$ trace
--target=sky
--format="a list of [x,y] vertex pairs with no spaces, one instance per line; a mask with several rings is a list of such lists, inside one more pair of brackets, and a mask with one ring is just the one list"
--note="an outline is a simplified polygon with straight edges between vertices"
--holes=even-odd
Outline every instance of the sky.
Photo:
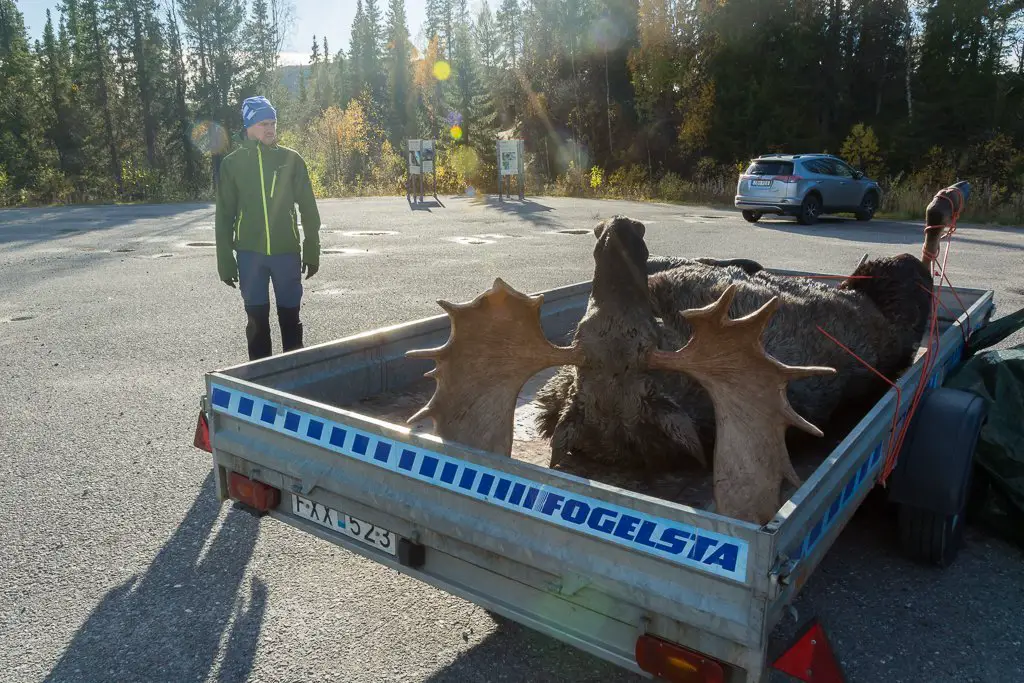
[[[293,24],[282,51],[281,62],[285,64],[306,64],[311,51],[314,34],[320,43],[326,34],[332,54],[342,47],[348,49],[349,35],[356,9],[356,0],[290,0],[293,7]],[[46,10],[50,9],[56,22],[59,0],[15,0],[24,17],[31,42],[41,38],[46,19]],[[417,45],[421,45],[420,34],[425,18],[425,0],[405,0],[408,25],[411,39]],[[383,17],[386,17],[388,0],[377,0]],[[166,4],[164,0],[157,0],[162,10]]]

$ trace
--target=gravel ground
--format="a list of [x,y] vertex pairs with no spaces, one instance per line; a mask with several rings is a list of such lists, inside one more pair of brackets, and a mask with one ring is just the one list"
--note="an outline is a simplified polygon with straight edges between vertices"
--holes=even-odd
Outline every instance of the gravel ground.
[[[459,681],[630,681],[639,679],[513,623],[496,622],[483,610],[282,524],[258,520],[215,501],[208,455],[190,445],[204,372],[245,360],[244,319],[239,293],[217,281],[211,204],[0,211],[0,356],[4,369],[0,472],[0,679],[7,681]],[[920,224],[829,220],[808,229],[783,219],[750,226],[734,212],[659,204],[541,198],[505,203],[442,196],[441,202],[411,210],[403,198],[325,201],[322,271],[307,283],[304,313],[307,343],[320,343],[364,330],[439,313],[435,300],[468,301],[500,276],[519,290],[534,292],[591,278],[592,228],[598,219],[621,212],[646,221],[652,254],[750,256],[771,267],[848,272],[865,253],[919,252]],[[796,603],[802,618],[815,613],[824,620],[851,681],[1024,681],[1024,578],[1020,551],[974,528],[955,566],[939,572],[902,560],[890,524],[867,506],[841,536]],[[960,225],[948,269],[954,285],[996,289],[998,317],[1024,305],[1021,275],[1024,230]],[[783,639],[794,627],[787,620],[775,634]]]

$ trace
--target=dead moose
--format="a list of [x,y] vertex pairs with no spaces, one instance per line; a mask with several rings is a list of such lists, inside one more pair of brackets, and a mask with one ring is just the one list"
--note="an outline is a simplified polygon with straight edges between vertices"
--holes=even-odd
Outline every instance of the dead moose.
[[617,467],[653,471],[694,465],[713,468],[715,512],[763,525],[778,511],[783,478],[799,486],[787,449],[785,436],[790,425],[816,436],[838,406],[884,390],[877,375],[824,334],[822,329],[891,380],[911,363],[929,321],[933,283],[930,267],[943,229],[932,218],[945,210],[933,201],[921,259],[909,254],[865,260],[835,288],[814,279],[772,274],[746,258],[727,261],[649,256],[643,223],[619,215],[596,225],[595,268],[587,308],[568,347],[550,343],[540,325],[541,296],[526,296],[497,278],[492,288],[465,305],[438,301],[451,318],[451,335],[440,348],[409,351],[407,356],[433,359],[436,388],[431,400],[408,421],[431,417],[439,437],[510,456],[517,394],[529,378],[551,366],[559,369],[538,393],[540,434],[551,441],[551,466],[571,457],[598,460]]

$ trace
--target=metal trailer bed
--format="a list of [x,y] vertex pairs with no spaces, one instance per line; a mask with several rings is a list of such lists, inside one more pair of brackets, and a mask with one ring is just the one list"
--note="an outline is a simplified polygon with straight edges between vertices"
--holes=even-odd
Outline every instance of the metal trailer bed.
[[[902,402],[891,388],[827,454],[764,528],[702,509],[490,453],[476,451],[411,428],[401,419],[384,419],[338,406],[413,385],[434,363],[405,357],[406,350],[443,345],[449,334],[449,318],[444,314],[206,373],[196,444],[207,431],[220,500],[245,501],[246,509],[265,514],[649,678],[637,661],[641,646],[677,645],[721,668],[725,681],[765,681],[771,664],[767,659],[768,635],[881,474],[895,409],[904,420],[919,381],[935,387],[963,355],[966,335],[986,324],[993,310],[993,291],[959,289],[959,300],[946,288],[942,289],[940,348],[930,376],[923,379],[921,355],[899,380]],[[586,308],[590,282],[543,291],[542,326],[551,340],[569,335]]]

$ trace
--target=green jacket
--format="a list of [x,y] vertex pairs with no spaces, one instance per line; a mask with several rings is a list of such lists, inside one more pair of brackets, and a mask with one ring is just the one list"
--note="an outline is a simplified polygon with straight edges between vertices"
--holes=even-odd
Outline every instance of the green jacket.
[[[230,279],[239,277],[233,250],[253,251],[269,255],[285,253],[301,253],[302,262],[319,266],[320,245],[319,232],[321,222],[305,161],[297,151],[280,145],[269,147],[255,140],[246,140],[241,147],[225,157],[220,164],[215,226],[218,272],[221,279]],[[304,239],[301,244],[295,210],[296,203],[301,214]]]

